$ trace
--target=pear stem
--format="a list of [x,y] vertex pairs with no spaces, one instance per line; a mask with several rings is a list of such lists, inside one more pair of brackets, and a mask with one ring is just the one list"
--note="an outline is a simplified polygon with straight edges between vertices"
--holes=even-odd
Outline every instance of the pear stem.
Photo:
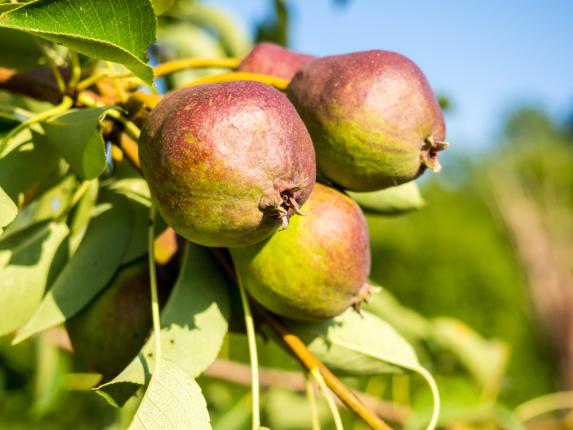
[[244,287],[239,279],[238,283],[244,314],[245,323],[248,341],[251,371],[252,410],[252,430],[259,430],[260,426],[260,392],[258,368],[258,358],[254,322],[251,311],[248,298]]
[[314,367],[316,368],[311,369],[310,373],[313,378],[317,383],[322,394],[325,398],[334,421],[336,430],[343,430],[342,421],[338,410],[334,401],[334,399],[322,376],[318,367]]
[[203,68],[223,68],[234,69],[239,65],[241,60],[237,58],[187,58],[165,62],[155,67],[154,74],[156,78],[161,77],[176,72],[188,69]]
[[70,79],[68,83],[68,88],[73,89],[77,85],[81,78],[81,67],[78,54],[75,50],[70,49],[69,52],[71,67],[71,75]]
[[308,372],[305,372],[306,391],[307,399],[308,399],[311,416],[312,430],[319,430],[321,429],[317,406],[316,402],[316,398],[312,384],[312,382],[308,375]]
[[57,84],[58,89],[62,94],[65,93],[66,85],[57,65],[51,55],[45,43],[35,36],[32,36],[33,40],[41,51],[49,66],[53,74]]
[[186,85],[189,87],[202,84],[227,82],[244,80],[261,82],[272,86],[282,91],[286,90],[289,84],[288,80],[280,78],[262,74],[242,72],[231,72],[220,74],[207,76],[196,80]]
[[157,288],[157,280],[154,250],[154,235],[156,215],[156,209],[153,203],[151,203],[149,219],[148,240],[148,257],[150,278],[151,308],[153,325],[153,329],[155,341],[155,355],[154,372],[158,368],[161,357],[161,344],[160,321],[159,304]]

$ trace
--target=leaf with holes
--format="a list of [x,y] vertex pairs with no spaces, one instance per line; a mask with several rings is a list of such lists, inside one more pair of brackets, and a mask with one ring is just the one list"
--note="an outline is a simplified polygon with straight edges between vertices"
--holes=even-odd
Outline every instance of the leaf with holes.
[[105,0],[94,1],[76,0],[51,0],[47,1],[33,1],[0,15],[0,27],[21,30],[53,42],[62,44],[87,56],[123,64],[137,76],[151,84],[153,79],[153,71],[146,63],[145,50],[155,41],[156,19],[153,8],[149,0],[123,0],[119,1]]

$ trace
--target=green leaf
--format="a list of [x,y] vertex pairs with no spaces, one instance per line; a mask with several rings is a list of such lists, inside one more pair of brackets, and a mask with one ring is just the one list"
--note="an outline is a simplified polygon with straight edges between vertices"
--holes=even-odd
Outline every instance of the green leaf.
[[149,210],[151,203],[149,188],[146,181],[141,178],[129,178],[116,181],[109,186],[109,189],[122,195],[129,199],[134,210],[134,219],[131,227],[132,233],[130,243],[122,261],[122,265],[133,261],[144,255],[147,251],[147,233],[149,218]]
[[[95,179],[90,182],[87,190],[74,209],[70,225],[70,230],[73,237],[82,237],[90,221],[93,214],[92,212],[96,205],[99,192],[99,181]],[[76,245],[74,249],[78,249]],[[80,245],[78,241],[77,245]]]
[[[14,234],[42,221],[49,219],[54,219],[61,215],[66,209],[70,201],[73,190],[76,184],[75,178],[71,176],[67,176],[55,186],[44,192],[22,208],[19,212],[16,218],[7,228],[4,234],[7,236]],[[36,188],[35,190],[41,191]]]
[[[9,112],[2,112],[0,109],[0,131],[3,133],[8,132],[18,125],[21,122],[19,118]],[[1,110],[2,108],[0,105]]]
[[206,28],[215,33],[224,49],[232,56],[240,57],[246,55],[252,47],[252,42],[245,28],[238,26],[236,21],[225,12],[215,7],[205,5],[192,2],[177,2],[175,7],[171,12],[172,15],[190,22],[196,24],[201,27]]
[[373,375],[391,373],[399,373],[405,370],[416,372],[427,382],[432,392],[434,403],[434,407],[431,422],[428,428],[434,428],[439,414],[440,402],[438,390],[434,380],[429,372],[420,365],[413,349],[391,326],[381,319],[367,312],[363,312],[362,316],[350,309],[341,315],[331,320],[316,322],[308,322],[288,321],[286,325],[305,342],[313,353],[328,366],[351,375]]
[[0,27],[22,30],[56,43],[60,43],[85,55],[95,58],[123,64],[137,76],[151,85],[153,78],[153,71],[146,63],[145,51],[155,39],[156,19],[150,0],[93,1],[77,0],[48,0],[46,1],[34,1],[16,9],[0,15]]
[[0,111],[17,117],[19,122],[24,119],[22,113],[26,113],[26,117],[34,113],[39,113],[54,108],[53,104],[35,99],[31,97],[11,92],[4,90],[0,90]]
[[457,319],[443,317],[428,319],[401,304],[388,291],[384,290],[377,294],[373,295],[372,300],[362,308],[386,320],[410,341],[432,341],[456,356],[460,362],[486,390],[496,390],[499,386],[500,380],[505,373],[508,359],[508,351],[507,346],[503,341],[485,339],[473,329]]
[[24,4],[20,3],[3,3],[1,4],[0,5],[0,14],[17,8],[22,6]]
[[399,214],[419,209],[425,206],[425,202],[415,181],[411,181],[404,184],[377,191],[369,192],[347,192],[366,212],[374,214],[393,215]]
[[117,180],[110,184],[108,188],[113,191],[124,195],[138,201],[144,205],[149,206],[151,199],[149,188],[147,182],[140,177],[135,178],[126,178]]
[[164,13],[170,9],[173,5],[175,2],[175,0],[151,0],[156,15],[160,15]]
[[461,321],[451,318],[442,317],[433,319],[433,337],[442,347],[446,348],[455,354],[461,362],[481,385],[489,392],[499,389],[502,379],[505,374],[509,357],[509,348],[503,341],[488,341]]
[[134,214],[133,222],[131,226],[131,239],[125,254],[122,260],[122,265],[134,261],[147,253],[147,230],[149,222],[149,210],[150,204],[146,205],[140,203],[140,202],[133,200],[132,203]]
[[130,240],[130,228],[133,218],[133,212],[124,197],[111,193],[105,193],[103,202],[110,205],[108,210],[100,214],[90,223],[85,235],[77,250],[55,281],[53,285],[32,317],[19,332],[12,343],[19,343],[34,334],[63,322],[70,317],[74,315],[87,304],[105,287],[112,278],[124,255]]
[[68,393],[64,384],[64,380],[71,369],[70,368],[70,358],[68,354],[46,336],[42,336],[37,339],[36,345],[36,350],[34,390],[34,401],[30,408],[31,415],[37,418],[43,417],[48,413],[56,410],[62,397]]
[[54,264],[54,259],[64,239],[68,234],[68,227],[62,223],[45,222],[33,226],[0,242],[0,277],[1,281],[0,296],[0,309],[2,309],[2,318],[0,318],[0,336],[10,333],[18,328],[28,320],[40,302],[47,286],[51,271],[56,273],[59,269],[58,264]]
[[362,317],[352,309],[333,319],[315,322],[302,322],[288,321],[287,326],[306,343],[311,351],[328,366],[340,371],[354,375],[373,375],[391,373],[402,373],[405,369],[409,370],[419,366],[415,351],[388,323],[365,311]]
[[56,151],[48,145],[35,144],[31,142],[26,142],[0,159],[0,185],[13,201],[17,202],[22,198],[29,198],[34,195],[38,195],[43,191],[52,186],[61,178],[62,170],[60,164],[60,160]]
[[[2,54],[0,57],[0,66],[3,67],[22,70],[30,69],[39,65],[39,61],[42,57],[42,52],[31,36],[25,32],[4,28],[0,28],[0,51]],[[4,11],[0,8],[0,13]]]
[[16,205],[8,195],[4,191],[0,186],[0,235],[2,232],[4,227],[11,223],[18,214],[18,209]]
[[73,109],[42,124],[46,139],[57,148],[62,157],[68,162],[77,175],[85,179],[92,179],[100,175],[106,168],[105,144],[101,132],[102,122],[108,107],[95,107],[83,109]]
[[[363,309],[385,320],[410,342],[417,341],[427,340],[431,334],[432,328],[431,322],[420,314],[413,310],[403,305],[386,289],[382,289],[379,293],[373,294],[369,303],[364,305]],[[370,279],[369,284],[374,284]]]
[[[225,277],[207,249],[191,244],[187,244],[180,275],[166,305],[161,314],[161,341],[163,357],[174,362],[188,375],[193,378],[203,372],[216,358],[228,329],[229,301]],[[154,365],[154,336],[151,336],[138,356],[113,380],[99,387],[98,391],[112,404],[121,406],[137,389],[148,382]]]
[[163,429],[168,430],[190,429],[197,430],[211,429],[210,420],[206,402],[200,387],[192,377],[175,363],[169,360],[162,359],[159,364],[147,389],[140,405],[129,428],[131,430]]

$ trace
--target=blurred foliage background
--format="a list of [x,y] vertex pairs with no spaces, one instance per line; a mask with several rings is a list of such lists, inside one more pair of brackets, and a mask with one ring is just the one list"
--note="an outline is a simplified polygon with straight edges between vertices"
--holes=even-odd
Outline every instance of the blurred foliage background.
[[[570,395],[562,394],[528,401],[550,393],[573,389],[573,255],[570,251],[573,227],[573,120],[562,124],[535,106],[525,106],[508,114],[503,132],[487,152],[468,154],[454,147],[444,159],[445,170],[439,175],[427,175],[420,182],[426,206],[418,211],[395,217],[369,216],[373,258],[371,279],[385,288],[368,309],[386,319],[414,345],[424,365],[436,376],[443,400],[442,427],[454,429],[479,428],[573,428],[573,415],[556,411],[572,404]],[[8,340],[0,340],[0,429],[120,429],[126,423],[133,405],[117,411],[88,389],[97,381],[65,350],[61,332],[54,330],[16,347],[9,347]],[[243,56],[256,41],[268,40],[288,46],[289,8],[284,0],[270,0],[272,12],[256,26],[256,40],[250,40],[243,27],[224,12],[196,1],[177,1],[160,20],[159,40],[152,52],[157,61],[190,56],[207,57]],[[346,378],[345,382],[378,400],[377,409],[400,426],[419,429],[428,418],[431,401],[427,387],[414,376]],[[250,414],[248,388],[239,382],[247,368],[230,368],[218,373],[235,383],[224,382],[221,377],[203,376],[200,381],[211,408],[214,428],[224,430],[247,428]],[[264,422],[274,429],[298,429],[311,428],[307,401],[296,382],[277,379],[267,374],[273,384],[263,394]],[[263,366],[297,370],[297,364],[278,347],[261,337]],[[230,335],[221,356],[247,362],[247,356],[241,335]],[[174,74],[162,84],[166,90],[215,71],[187,71]],[[343,416],[348,429],[366,428],[347,412]],[[325,404],[318,405],[324,429],[331,425]],[[447,116],[450,104],[444,96],[443,101]]]

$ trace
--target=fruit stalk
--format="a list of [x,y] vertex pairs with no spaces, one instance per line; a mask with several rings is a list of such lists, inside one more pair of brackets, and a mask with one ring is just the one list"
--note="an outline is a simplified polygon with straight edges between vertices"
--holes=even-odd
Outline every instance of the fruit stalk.
[[197,68],[225,68],[234,69],[240,64],[240,59],[234,58],[185,58],[166,62],[161,64],[160,64],[154,68],[154,74],[156,78],[172,73],[188,69]]
[[336,430],[343,430],[343,427],[340,415],[333,398],[331,393],[325,382],[319,369],[315,367],[311,372],[311,376],[315,379],[323,396],[326,400],[333,419],[334,421]]
[[248,298],[245,289],[239,281],[238,285],[244,314],[245,325],[247,334],[249,351],[251,374],[252,410],[252,430],[259,430],[260,424],[260,392],[258,368],[258,356],[256,344],[256,337],[253,317],[252,316]]
[[151,203],[150,212],[148,238],[148,255],[150,279],[151,301],[151,310],[152,314],[153,330],[155,341],[155,367],[154,372],[158,368],[161,357],[161,342],[160,323],[159,302],[157,288],[157,279],[154,250],[154,235],[156,215],[156,209],[153,203]]
[[186,85],[187,86],[192,86],[210,83],[217,83],[244,80],[261,82],[272,86],[282,91],[286,91],[289,84],[289,81],[285,79],[256,73],[240,72],[232,72],[228,73],[224,73],[215,75],[210,75],[196,80]]
[[310,408],[312,425],[312,430],[320,430],[320,424],[314,391],[311,380],[306,372],[305,373],[306,389],[306,393]]

